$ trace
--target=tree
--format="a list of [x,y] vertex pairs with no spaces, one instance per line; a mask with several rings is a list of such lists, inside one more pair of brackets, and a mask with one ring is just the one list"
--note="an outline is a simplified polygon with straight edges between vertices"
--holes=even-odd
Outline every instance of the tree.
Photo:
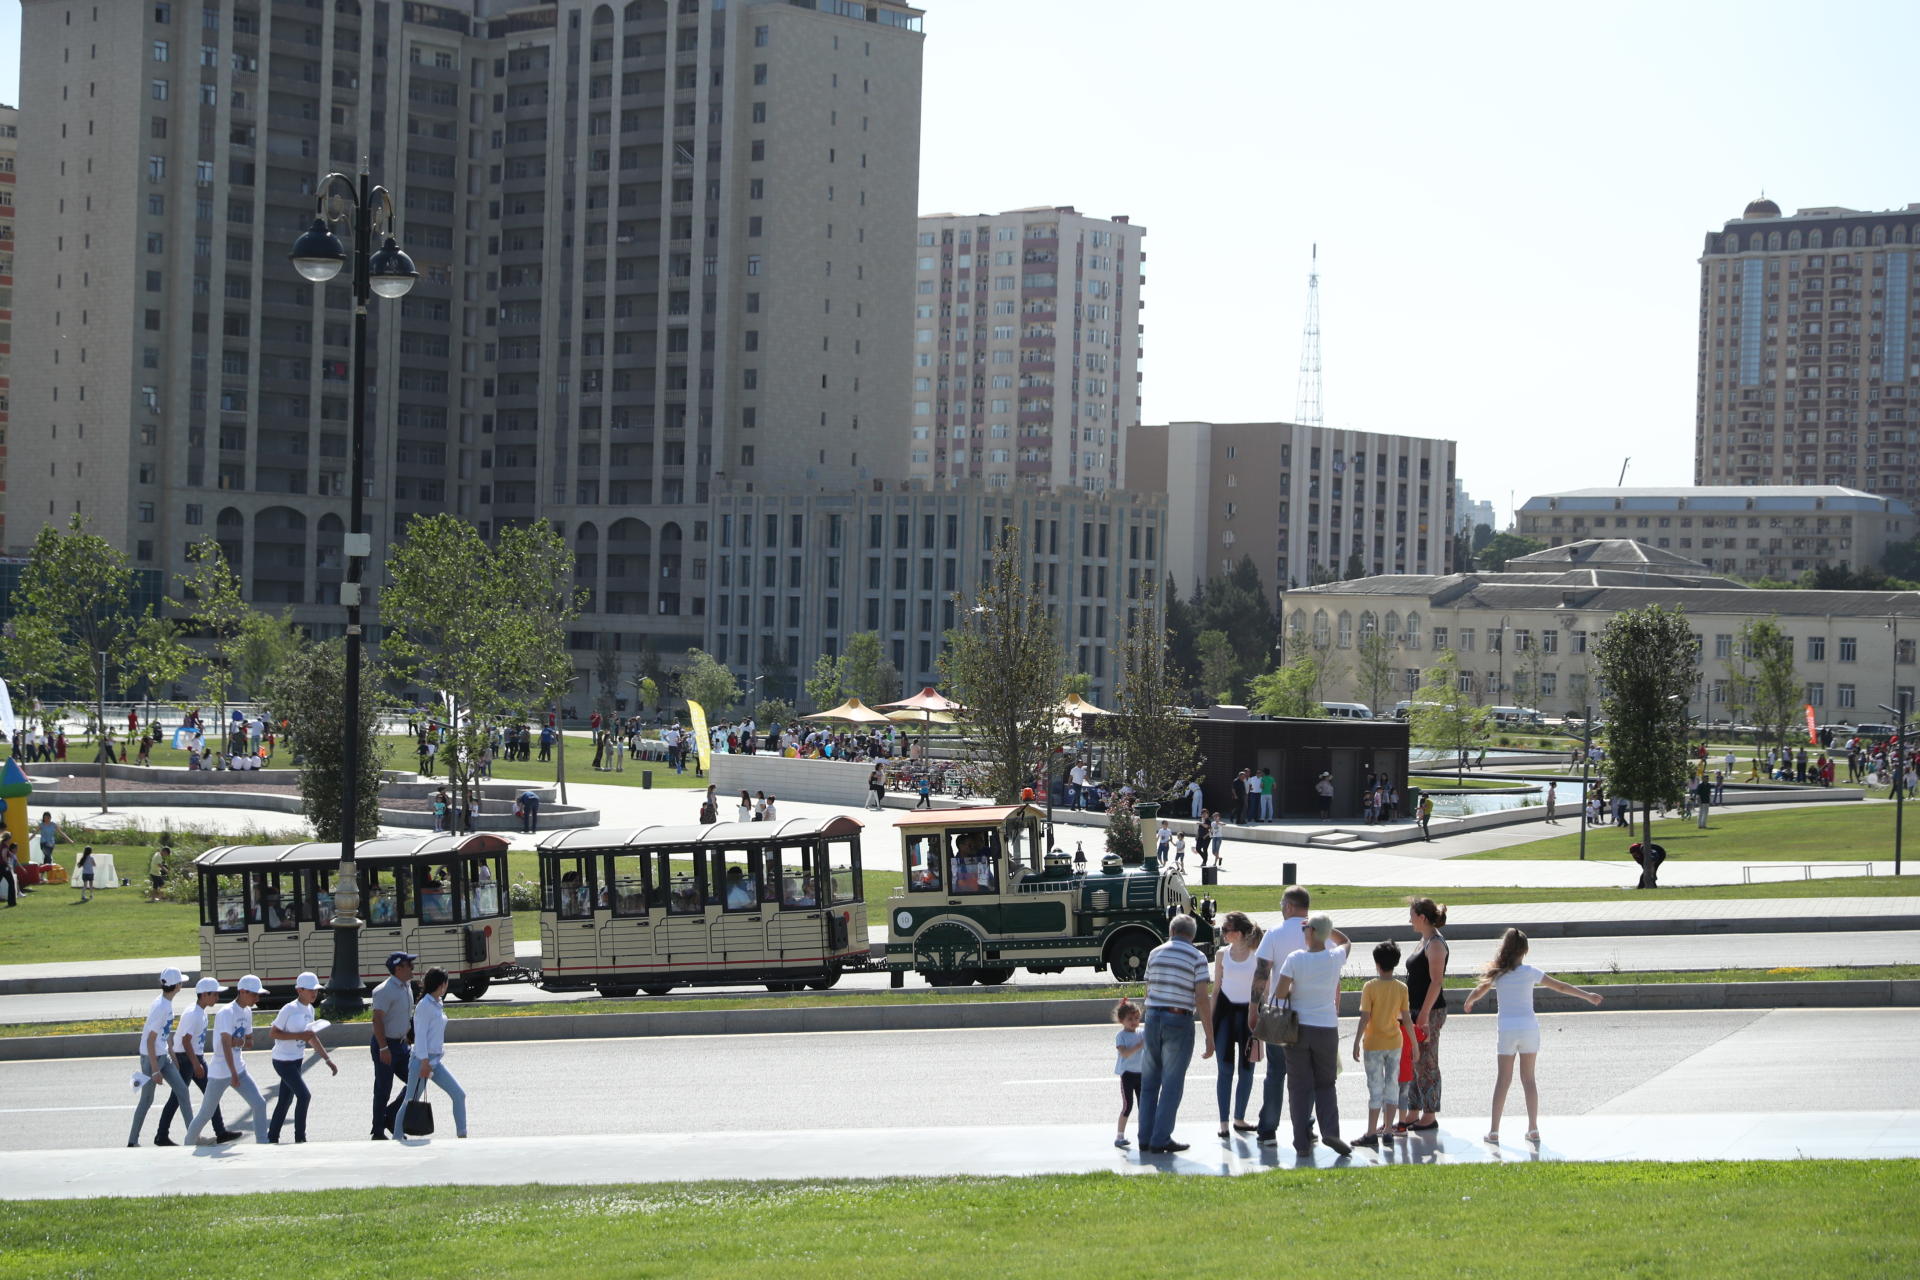
[[1476,546],[1475,562],[1486,572],[1501,572],[1506,568],[1506,561],[1546,549],[1546,543],[1512,533],[1499,533],[1488,538],[1484,544]]
[[1129,626],[1117,653],[1118,679],[1115,704],[1101,730],[1114,776],[1132,782],[1144,798],[1167,799],[1201,771],[1196,733],[1190,719],[1176,709],[1181,700],[1180,682],[1168,656],[1168,636],[1154,580],[1147,578],[1142,581],[1140,602],[1130,610]]
[[839,660],[839,678],[843,695],[857,697],[870,706],[896,699],[899,695],[899,674],[885,653],[879,634],[875,632],[862,632],[849,637],[846,648]]
[[763,698],[758,709],[759,720],[767,724],[786,724],[792,721],[794,714],[794,708],[791,702],[783,698]]
[[1595,650],[1603,685],[1602,712],[1607,722],[1607,747],[1601,770],[1610,795],[1635,799],[1642,807],[1642,844],[1651,845],[1651,806],[1679,804],[1687,781],[1687,736],[1690,702],[1696,681],[1695,644],[1684,610],[1653,606],[1616,613],[1602,632]]
[[596,707],[601,712],[604,722],[612,720],[617,712],[618,693],[622,685],[621,661],[612,636],[602,633],[595,651],[595,682],[599,691],[596,700]]
[[1180,599],[1173,576],[1169,575],[1166,579],[1162,595],[1165,605],[1169,650],[1176,672],[1189,682],[1189,697],[1192,696],[1191,677],[1199,668],[1196,622],[1192,605]]
[[1198,655],[1200,688],[1211,702],[1231,703],[1239,671],[1239,660],[1225,632],[1218,630],[1210,630],[1199,633],[1196,645]]
[[1255,678],[1252,684],[1253,710],[1262,715],[1291,718],[1322,718],[1327,713],[1318,696],[1320,659],[1310,647],[1302,647],[1291,660]]
[[[1207,694],[1224,694],[1229,702],[1241,701],[1247,677],[1264,669],[1279,629],[1271,599],[1250,556],[1243,556],[1228,576],[1212,578],[1196,596],[1192,607],[1193,623],[1199,636],[1208,631],[1220,631],[1232,646],[1236,663],[1231,688],[1206,688]],[[1205,655],[1197,655],[1204,677]]]
[[[218,732],[226,732],[226,703],[235,683],[243,630],[251,613],[243,597],[240,579],[232,570],[219,543],[209,537],[189,548],[189,558],[194,568],[176,577],[184,599],[167,601],[170,606],[185,613],[190,636],[202,642],[198,650],[202,692],[216,707]],[[226,758],[222,751],[215,759]]]
[[1760,741],[1771,741],[1784,749],[1798,719],[1802,703],[1802,687],[1795,668],[1793,639],[1781,630],[1776,617],[1749,619],[1740,630],[1731,667],[1733,712],[1747,711],[1747,717],[1760,731]]
[[260,697],[271,677],[304,643],[303,631],[294,621],[291,609],[279,615],[249,610],[245,615],[233,643],[233,669],[237,688],[250,697]]
[[708,715],[716,717],[736,704],[742,696],[739,685],[732,671],[701,648],[689,649],[686,664],[677,677],[680,696],[688,701],[699,703]]
[[66,645],[57,624],[50,618],[23,612],[6,625],[3,652],[9,677],[23,717],[37,713],[44,728],[51,728],[54,694],[65,682]]
[[1410,735],[1413,742],[1423,745],[1443,747],[1455,754],[1458,763],[1457,776],[1463,771],[1466,754],[1475,747],[1485,743],[1489,735],[1490,711],[1476,702],[1472,694],[1459,688],[1460,672],[1458,656],[1451,648],[1442,651],[1436,664],[1428,670],[1409,710]]
[[125,639],[139,623],[132,606],[134,574],[124,554],[101,537],[87,532],[87,523],[76,512],[64,530],[48,524],[39,530],[13,598],[16,635],[25,620],[30,645],[42,645],[50,634],[60,643],[38,657],[50,664],[42,677],[88,695],[95,689],[101,652],[112,662],[121,654]]
[[1044,597],[1028,577],[1022,534],[1015,524],[1003,524],[989,567],[972,602],[954,597],[962,625],[949,632],[937,664],[955,699],[967,705],[968,756],[982,767],[986,786],[1001,804],[1015,803],[1036,772],[1051,760],[1060,736],[1055,711],[1063,696],[1062,643]]
[[381,594],[382,659],[398,678],[441,691],[448,701],[446,747],[449,773],[464,807],[470,787],[470,765],[495,725],[526,719],[564,683],[572,667],[566,645],[566,626],[578,613],[583,592],[572,585],[573,558],[564,540],[547,523],[499,526],[492,546],[482,540],[475,526],[453,515],[414,516],[388,560],[389,583]]
[[659,699],[659,684],[653,677],[637,670],[631,681],[635,693],[636,711],[650,711],[657,706]]
[[1106,839],[1107,851],[1119,857],[1123,865],[1138,866],[1144,862],[1144,848],[1133,798],[1115,788],[1108,805],[1108,829]]
[[193,660],[192,651],[180,641],[178,625],[165,618],[151,616],[142,619],[126,642],[122,666],[129,676],[139,680],[145,689],[151,721],[151,705],[160,689],[172,684],[183,676]]
[[1366,577],[1366,567],[1364,559],[1359,552],[1355,551],[1350,554],[1344,567],[1343,578],[1349,581]]
[[1093,679],[1090,674],[1082,672],[1069,675],[1063,680],[1063,694],[1067,696],[1077,695],[1085,699],[1090,699],[1092,691]]
[[[290,724],[299,759],[303,810],[320,842],[341,841],[345,732],[345,652],[343,639],[299,646],[271,675],[264,688],[263,699],[270,722]],[[380,783],[388,749],[379,739],[379,716],[373,691],[381,686],[378,665],[370,664],[362,673],[356,731],[360,736],[355,839],[368,839],[378,834]]]
[[1376,629],[1368,629],[1360,636],[1355,653],[1355,683],[1361,697],[1375,714],[1380,714],[1391,691],[1395,674],[1392,640]]

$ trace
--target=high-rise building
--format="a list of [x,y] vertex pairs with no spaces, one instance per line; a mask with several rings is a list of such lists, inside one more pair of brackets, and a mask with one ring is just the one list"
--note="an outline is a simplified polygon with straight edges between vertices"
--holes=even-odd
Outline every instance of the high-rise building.
[[1462,481],[1456,479],[1454,486],[1455,503],[1454,528],[1455,533],[1471,533],[1477,525],[1485,524],[1496,532],[1502,531],[1502,526],[1491,501],[1473,499]]
[[13,264],[15,250],[14,227],[16,208],[16,164],[18,149],[18,109],[0,104],[0,550],[6,546],[6,479],[7,437],[10,425]]
[[1166,567],[1184,596],[1208,578],[1229,573],[1242,556],[1249,556],[1270,591],[1368,574],[1444,573],[1450,571],[1455,487],[1455,442],[1445,440],[1280,423],[1177,422],[1136,428],[1129,451],[1127,488],[1168,495]]
[[604,637],[667,652],[701,641],[708,590],[709,496],[718,483],[840,488],[905,473],[905,442],[897,428],[911,343],[897,316],[913,275],[905,244],[916,218],[921,42],[919,12],[888,0],[675,0],[421,3],[380,0],[159,0],[139,5],[26,0],[23,25],[24,152],[35,175],[21,217],[37,243],[20,285],[35,324],[24,337],[13,466],[33,481],[8,530],[13,546],[77,510],[142,566],[178,572],[192,542],[217,537],[258,603],[284,607],[323,634],[336,628],[347,466],[351,308],[345,278],[321,289],[298,278],[285,254],[312,217],[321,175],[368,165],[399,201],[397,234],[422,276],[404,300],[373,303],[369,516],[376,552],[416,513],[455,511],[486,531],[504,522],[551,521],[574,547],[591,602],[571,641],[583,656]]
[[1899,211],[1871,213],[1835,207],[1806,208],[1787,216],[1774,201],[1761,197],[1705,240],[1701,264],[1700,335],[1696,422],[1695,483],[1703,485],[1839,485],[1914,502],[1920,499],[1920,354],[1911,337],[1919,316],[1913,284],[1920,243],[1920,202]]
[[910,474],[939,486],[977,480],[994,489],[1019,483],[1099,491],[1121,484],[1127,434],[1140,420],[1142,229],[1121,216],[1108,220],[1081,215],[1070,206],[1041,206],[989,215],[932,214],[920,217],[913,300]]

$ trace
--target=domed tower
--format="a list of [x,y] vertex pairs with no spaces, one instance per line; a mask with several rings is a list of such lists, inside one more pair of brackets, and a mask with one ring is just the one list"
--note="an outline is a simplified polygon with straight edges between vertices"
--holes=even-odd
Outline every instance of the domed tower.
[[1741,216],[1745,219],[1778,218],[1782,216],[1782,211],[1778,205],[1763,195],[1748,204]]

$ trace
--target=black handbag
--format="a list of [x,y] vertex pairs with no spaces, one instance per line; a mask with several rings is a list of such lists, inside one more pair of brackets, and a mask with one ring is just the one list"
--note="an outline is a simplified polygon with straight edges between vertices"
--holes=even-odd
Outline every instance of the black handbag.
[[[435,1130],[435,1121],[431,1103],[427,1102],[423,1096],[410,1101],[406,1107],[405,1128],[407,1137],[422,1137],[434,1135]],[[425,1079],[421,1083],[421,1092],[424,1096]]]

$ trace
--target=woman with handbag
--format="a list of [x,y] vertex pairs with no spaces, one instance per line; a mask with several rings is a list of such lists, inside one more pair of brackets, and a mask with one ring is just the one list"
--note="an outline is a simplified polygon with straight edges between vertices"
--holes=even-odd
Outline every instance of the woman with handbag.
[[1321,1142],[1344,1158],[1351,1153],[1351,1146],[1340,1139],[1336,1085],[1339,1062],[1338,1007],[1340,981],[1350,944],[1347,936],[1333,928],[1329,917],[1318,913],[1305,922],[1306,949],[1293,951],[1284,961],[1274,982],[1274,996],[1287,1000],[1299,1023],[1297,1039],[1286,1051],[1287,1073],[1296,1154],[1305,1158],[1312,1154],[1314,1117],[1317,1112]]
[[1215,998],[1213,1009],[1215,1041],[1218,1048],[1217,1071],[1217,1096],[1220,1124],[1218,1135],[1223,1141],[1229,1137],[1229,1103],[1231,1099],[1231,1130],[1243,1134],[1256,1133],[1256,1126],[1246,1122],[1245,1114],[1251,1095],[1256,1067],[1260,1060],[1262,1045],[1250,1033],[1248,1016],[1255,966],[1256,927],[1245,913],[1231,910],[1221,918],[1221,935],[1228,945],[1215,951]]
[[[413,1018],[414,1038],[407,1089],[393,1127],[395,1137],[425,1136],[433,1132],[430,1107],[423,1099],[426,1084],[430,1081],[438,1085],[452,1101],[456,1137],[467,1138],[466,1094],[444,1063],[446,1018],[444,1006],[450,976],[442,968],[429,969],[423,981],[423,993],[415,1008]],[[412,1129],[408,1125],[409,1110],[416,1104],[427,1112],[428,1121],[423,1127],[416,1118]]]

